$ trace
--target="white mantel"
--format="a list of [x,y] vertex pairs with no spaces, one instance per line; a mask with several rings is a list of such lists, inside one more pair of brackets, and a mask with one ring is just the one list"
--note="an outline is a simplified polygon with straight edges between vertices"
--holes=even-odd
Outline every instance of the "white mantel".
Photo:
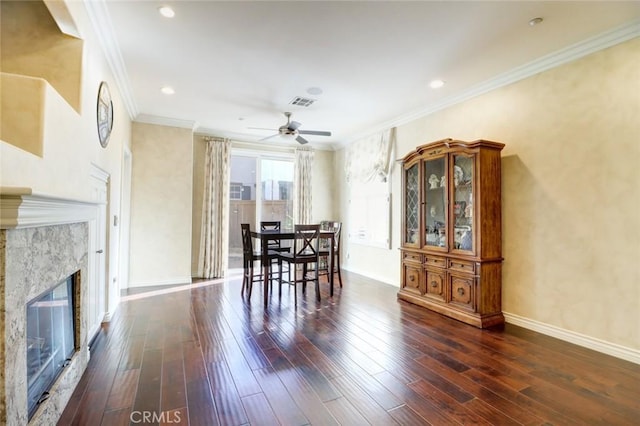
[[11,229],[64,224],[89,221],[96,218],[96,207],[100,202],[68,199],[64,198],[34,193],[31,188],[21,187],[0,187],[0,229]]

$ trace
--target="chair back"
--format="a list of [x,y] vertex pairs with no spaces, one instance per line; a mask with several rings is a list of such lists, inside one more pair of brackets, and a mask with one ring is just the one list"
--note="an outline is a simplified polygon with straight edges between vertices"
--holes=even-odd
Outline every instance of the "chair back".
[[[260,227],[261,231],[281,231],[281,221],[260,221]],[[281,242],[278,238],[278,240],[267,240],[267,248],[271,250],[280,251],[281,247]]]
[[294,244],[293,253],[295,257],[318,257],[319,249],[319,240],[320,224],[299,224],[294,226]]
[[250,225],[245,223],[241,224],[242,239],[243,249],[243,254],[246,256],[253,256],[253,243],[252,238],[250,232]]
[[276,231],[280,231],[281,229],[281,222],[279,221],[261,221],[260,223],[260,227],[261,231],[269,231],[271,230]]
[[[320,229],[323,231],[329,231],[334,232],[334,238],[333,238],[335,246],[334,249],[337,253],[339,249],[340,245],[341,227],[341,222],[333,221],[320,221]],[[322,239],[320,247],[322,249],[328,249],[330,243],[328,239]]]

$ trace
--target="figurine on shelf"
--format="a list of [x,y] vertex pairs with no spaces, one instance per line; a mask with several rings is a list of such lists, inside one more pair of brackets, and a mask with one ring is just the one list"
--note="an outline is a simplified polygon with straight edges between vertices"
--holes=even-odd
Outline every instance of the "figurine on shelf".
[[445,181],[446,183],[445,176],[443,175],[440,180],[440,187],[445,187]]
[[437,189],[440,181],[436,175],[435,174],[431,174],[428,181],[430,185],[430,188],[428,189]]
[[463,170],[460,166],[456,165],[454,167],[454,184],[456,188],[460,183],[463,183],[464,178],[464,174]]
[[431,206],[430,209],[430,216],[434,218],[436,217],[437,213],[436,207],[435,206]]
[[471,218],[473,215],[473,206],[472,204],[468,204],[465,209],[464,214],[465,217],[467,218]]

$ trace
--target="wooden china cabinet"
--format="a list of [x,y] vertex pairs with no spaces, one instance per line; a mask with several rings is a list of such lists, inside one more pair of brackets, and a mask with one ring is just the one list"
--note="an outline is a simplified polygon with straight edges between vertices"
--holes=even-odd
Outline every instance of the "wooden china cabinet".
[[504,318],[501,309],[501,272],[503,260],[501,250],[501,157],[502,143],[480,140],[469,142],[447,139],[417,147],[403,158],[402,205],[401,288],[397,297],[472,325],[483,328],[504,323]]

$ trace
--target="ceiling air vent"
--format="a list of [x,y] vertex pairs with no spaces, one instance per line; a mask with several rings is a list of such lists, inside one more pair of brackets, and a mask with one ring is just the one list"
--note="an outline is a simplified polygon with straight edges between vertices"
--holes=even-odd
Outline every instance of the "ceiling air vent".
[[301,97],[295,97],[290,103],[291,105],[295,105],[303,107],[308,107],[315,102],[315,100],[307,98]]

